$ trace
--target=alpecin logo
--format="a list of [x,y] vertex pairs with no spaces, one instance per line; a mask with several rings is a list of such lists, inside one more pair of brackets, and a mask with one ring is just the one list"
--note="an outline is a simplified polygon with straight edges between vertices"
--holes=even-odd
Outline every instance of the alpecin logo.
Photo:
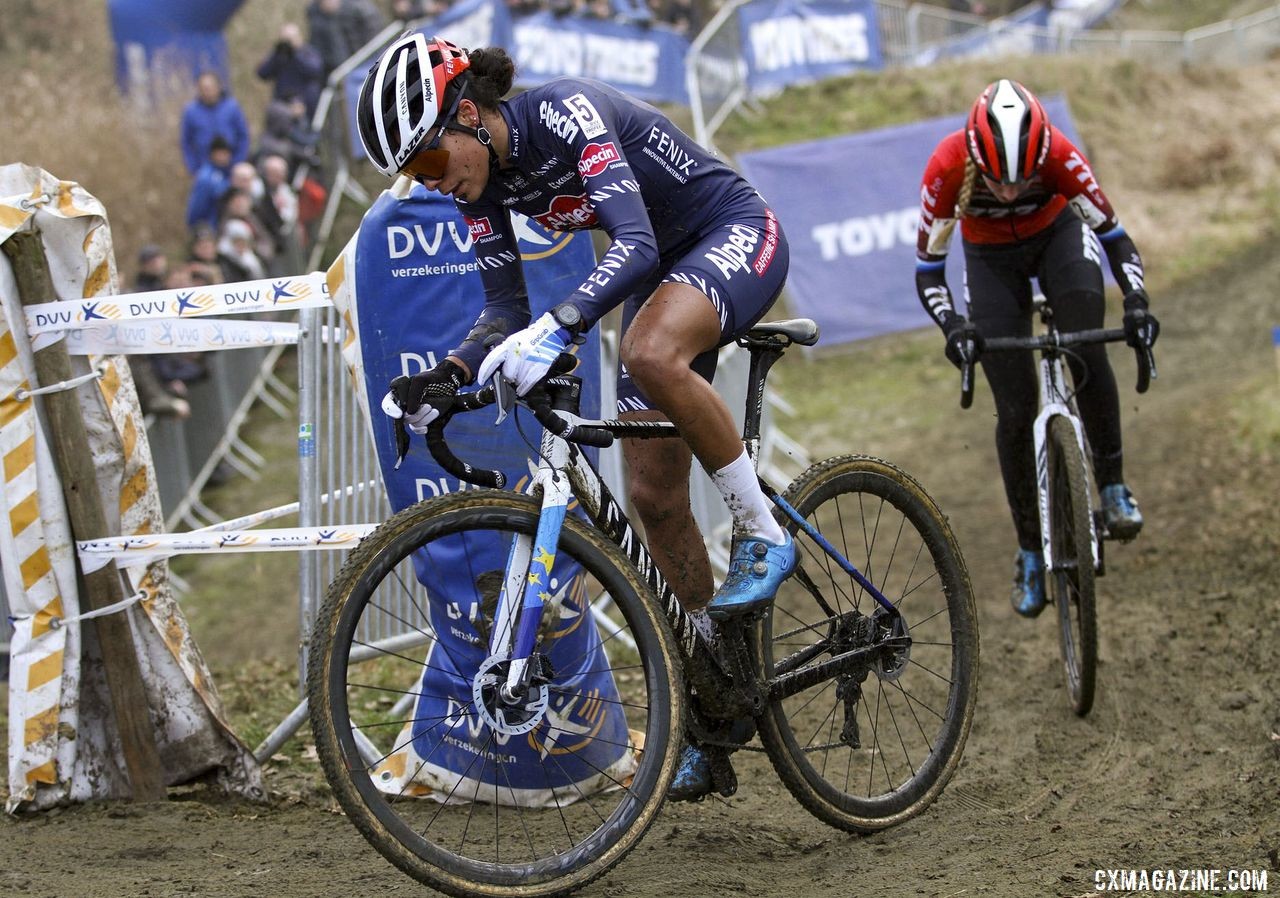
[[578,163],[578,172],[584,178],[598,175],[607,169],[612,162],[620,161],[621,157],[614,142],[603,143],[591,143],[586,146]]
[[490,236],[494,233],[491,223],[488,217],[473,218],[463,215],[465,221],[466,221],[471,238],[475,240]]
[[560,231],[591,228],[597,224],[594,208],[585,195],[572,196],[566,195],[558,195],[550,202],[548,211],[531,217],[546,229]]

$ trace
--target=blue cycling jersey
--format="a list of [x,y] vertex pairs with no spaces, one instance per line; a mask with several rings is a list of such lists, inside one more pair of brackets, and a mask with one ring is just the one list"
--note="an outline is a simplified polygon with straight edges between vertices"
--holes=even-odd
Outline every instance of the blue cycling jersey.
[[[479,201],[456,201],[469,226],[486,294],[486,306],[468,340],[453,352],[474,371],[485,354],[481,344],[486,333],[509,333],[529,322],[529,305],[519,261],[519,250],[507,210],[518,211],[551,230],[603,229],[612,241],[596,267],[566,300],[578,308],[587,328],[727,223],[762,214],[762,201],[750,184],[728,165],[712,156],[656,109],[597,81],[563,77],[499,104],[509,132],[509,154],[503,168],[492,173]],[[705,261],[726,276],[747,266],[750,256],[767,268],[772,245],[748,246],[729,241],[705,251]]]

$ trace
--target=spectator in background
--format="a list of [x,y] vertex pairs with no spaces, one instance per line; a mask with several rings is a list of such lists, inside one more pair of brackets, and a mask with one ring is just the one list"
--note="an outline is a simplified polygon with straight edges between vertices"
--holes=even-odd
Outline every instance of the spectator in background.
[[[403,23],[419,19],[432,18],[441,14],[449,8],[448,0],[392,0],[390,7],[392,17]],[[534,1],[533,5],[537,8],[538,4]],[[508,0],[508,5],[511,5],[512,0]]]
[[273,241],[273,259],[267,266],[269,275],[290,275],[301,271],[302,262],[296,230],[298,214],[298,199],[288,181],[288,166],[283,157],[276,155],[264,156],[259,165],[264,189],[263,194],[254,207],[255,214]]
[[237,101],[224,90],[220,78],[215,72],[205,71],[197,79],[197,96],[186,105],[182,114],[180,139],[184,162],[189,172],[194,176],[208,157],[209,149],[215,138],[220,138],[231,151],[231,163],[248,159],[250,147],[250,134],[243,112]]
[[305,162],[312,165],[317,164],[317,134],[311,130],[304,103],[296,98],[291,101],[272,101],[267,107],[264,131],[258,145],[258,156],[279,155],[287,161],[291,178],[300,163]]
[[[188,385],[207,377],[208,373],[202,353],[198,352],[159,354],[150,356],[155,374],[167,392],[184,400],[188,393]],[[181,289],[207,285],[203,277],[196,275],[188,265],[174,267],[166,279],[166,289]]]
[[215,228],[206,223],[200,223],[193,229],[188,251],[186,266],[194,278],[211,285],[229,280],[219,261],[217,247],[217,233]]
[[353,45],[353,52],[359,49],[375,37],[388,23],[388,18],[379,6],[374,0],[343,0],[342,6],[346,19],[349,38]]
[[264,186],[257,169],[251,162],[239,162],[232,166],[230,174],[230,188],[241,191],[249,195],[252,201],[256,203],[262,196],[264,192]]
[[697,31],[700,23],[693,0],[650,0],[655,19],[666,24],[681,34],[692,37]]
[[545,4],[540,0],[506,0],[506,4],[509,11],[512,15],[519,16],[532,15],[546,8],[556,11],[554,4]]
[[221,236],[217,245],[219,262],[230,281],[254,280],[264,278],[266,273],[263,263],[254,250],[254,233],[248,222],[238,218],[229,218],[222,226]]
[[162,248],[154,244],[148,244],[143,246],[139,252],[138,261],[138,273],[133,286],[134,292],[150,292],[164,289],[165,280],[168,273],[168,260]]
[[318,51],[322,59],[325,79],[338,66],[344,62],[376,35],[387,23],[385,16],[370,0],[315,0],[306,8],[310,42]]
[[[254,201],[249,193],[232,188],[226,195],[218,232],[225,236],[225,225],[232,220],[242,221],[249,228],[251,245],[257,258],[264,263],[272,257],[274,250],[273,242],[267,229],[254,212]],[[219,251],[223,250],[220,240]],[[244,279],[236,277],[231,280]]]
[[215,228],[219,221],[222,201],[224,196],[230,188],[230,176],[232,161],[232,147],[220,136],[215,136],[208,149],[206,161],[197,169],[189,196],[186,220],[191,229],[201,222]]
[[315,47],[321,56],[323,76],[327,79],[328,75],[352,54],[352,48],[349,44],[341,10],[342,0],[313,0],[306,10],[310,44]]
[[[157,376],[150,355],[127,357],[140,405],[144,415],[169,415],[180,418],[190,417],[190,407],[186,400],[169,391]],[[162,248],[154,244],[147,244],[140,249],[138,257],[138,273],[131,287],[132,292],[150,292],[165,289],[169,275],[167,258]]]
[[261,79],[273,82],[272,100],[287,101],[298,98],[304,102],[308,118],[313,114],[323,85],[325,75],[324,64],[317,49],[305,42],[300,28],[296,23],[286,22],[281,28],[279,38],[272,51],[258,66],[257,75]]

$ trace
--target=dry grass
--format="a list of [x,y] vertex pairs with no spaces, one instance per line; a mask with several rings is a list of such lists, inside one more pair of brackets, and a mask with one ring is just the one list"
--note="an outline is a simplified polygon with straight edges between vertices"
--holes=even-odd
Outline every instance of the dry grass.
[[[4,124],[0,131],[0,164],[22,162],[43,168],[60,179],[76,181],[100,199],[108,210],[121,274],[131,278],[137,249],[145,243],[159,243],[174,255],[185,254],[185,205],[190,182],[177,148],[181,107],[192,94],[187,90],[162,101],[141,103],[121,95],[114,84],[114,45],[105,4],[99,0],[6,0],[0,38],[0,109],[4,109]],[[226,28],[232,73],[232,89],[244,108],[255,135],[270,89],[253,74],[259,59],[268,52],[286,16],[301,22],[306,0],[247,0]]]

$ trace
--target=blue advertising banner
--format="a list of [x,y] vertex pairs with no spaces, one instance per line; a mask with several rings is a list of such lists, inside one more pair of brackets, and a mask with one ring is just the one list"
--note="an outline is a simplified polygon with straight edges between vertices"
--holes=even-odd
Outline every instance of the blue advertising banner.
[[150,89],[153,84],[164,84],[173,72],[180,72],[194,79],[201,71],[212,70],[219,74],[224,84],[229,84],[227,47],[222,33],[223,27],[241,5],[244,0],[206,0],[200,3],[159,3],[154,0],[109,0],[108,11],[112,33],[116,46],[116,79],[121,90]]
[[[560,606],[559,626],[547,644],[558,682],[574,686],[557,691],[545,721],[525,739],[499,742],[511,763],[500,775],[494,764],[474,764],[494,737],[472,709],[471,678],[488,653],[484,634],[493,615],[496,589],[511,546],[493,534],[474,534],[441,540],[415,557],[416,574],[429,596],[427,612],[439,641],[424,669],[416,720],[403,743],[419,760],[393,769],[414,772],[415,781],[432,787],[467,777],[499,801],[533,805],[549,799],[548,788],[592,781],[600,772],[630,762],[625,717],[616,711],[617,693],[602,661],[599,636],[586,604],[584,576],[573,562],[558,558],[550,574],[549,593]],[[415,186],[405,200],[385,192],[364,217],[356,243],[355,294],[368,405],[375,418],[390,379],[431,367],[462,341],[484,304],[484,292],[472,250],[472,228],[487,226],[461,217],[451,199]],[[528,219],[513,215],[535,318],[573,290],[596,264],[589,236],[547,231]],[[515,415],[495,429],[493,413],[479,412],[458,417],[449,427],[450,444],[472,465],[504,470],[512,487],[521,489],[529,482],[532,450],[515,426]],[[391,420],[374,421],[375,442],[389,498],[397,510],[424,499],[467,488],[434,464],[421,437],[413,437],[410,454],[397,471]],[[599,336],[594,332],[578,350],[583,359],[577,371],[584,379],[583,415],[599,414]],[[549,784],[540,764],[519,764],[526,752],[563,752],[574,746],[559,762],[566,782]],[[580,702],[582,695],[598,696],[599,702]]]
[[1031,3],[1007,16],[992,21],[987,27],[976,29],[965,35],[929,48],[916,56],[914,61],[916,65],[929,65],[944,59],[982,55],[987,57],[1024,56],[1051,50],[1047,27],[1049,23],[1049,11],[1045,3]]
[[[922,326],[931,322],[915,294],[914,279],[920,184],[929,156],[943,137],[962,126],[963,113],[912,124],[744,154],[737,159],[744,174],[770,202],[787,232],[793,258],[788,279],[789,297],[797,313],[815,319],[822,327],[824,346]],[[1050,120],[1074,142],[1079,142],[1064,97],[1041,98]],[[960,295],[962,259],[957,235],[947,261],[948,279],[955,294]]]
[[662,25],[643,26],[619,21],[555,15],[550,12],[541,12],[514,20],[512,50],[517,66],[517,86],[529,88],[562,76],[583,77],[597,79],[642,100],[658,103],[688,103],[684,61],[689,48],[688,39]]
[[870,0],[755,0],[739,8],[742,50],[747,69],[747,82],[752,93],[774,90],[801,83],[816,81],[868,68],[879,69],[882,65],[876,5]]

